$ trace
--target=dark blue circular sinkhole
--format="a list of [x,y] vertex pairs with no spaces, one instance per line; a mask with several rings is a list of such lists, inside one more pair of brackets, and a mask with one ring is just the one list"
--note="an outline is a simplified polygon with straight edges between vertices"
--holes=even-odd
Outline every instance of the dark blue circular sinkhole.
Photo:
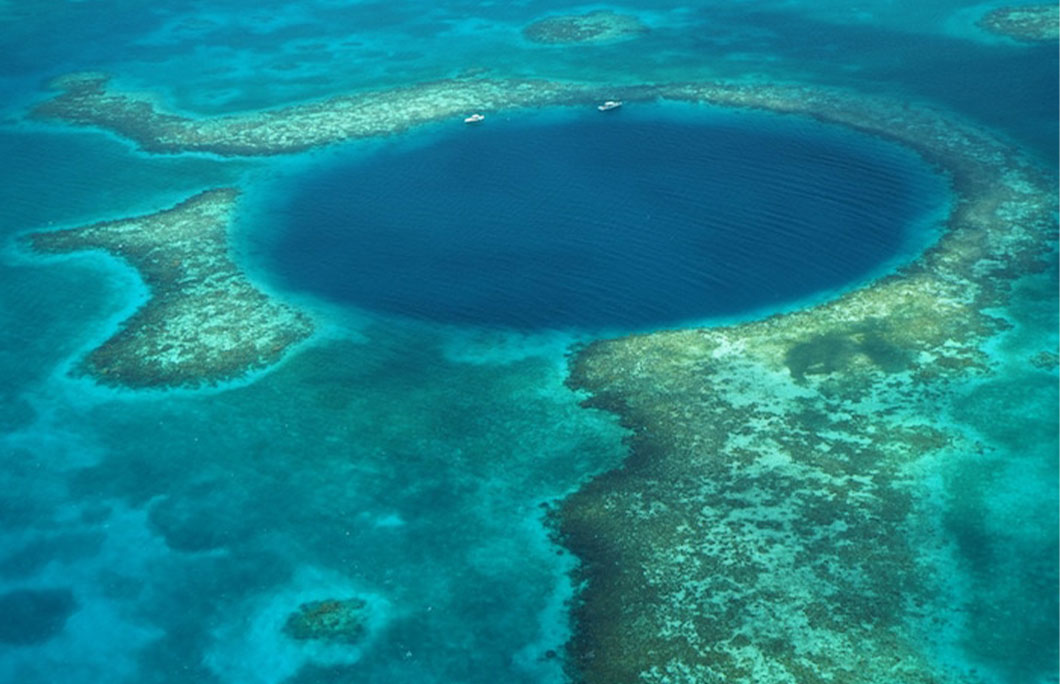
[[698,118],[670,115],[661,110],[653,114],[624,112],[555,121],[510,122],[491,117],[477,127],[457,125],[431,138],[329,166],[302,178],[280,213],[281,226],[266,245],[272,269],[287,286],[371,310],[448,323],[499,326],[525,330],[563,328],[636,330],[767,309],[856,283],[925,244],[928,222],[946,202],[943,180],[909,151],[864,135],[800,119],[760,113],[700,113]]

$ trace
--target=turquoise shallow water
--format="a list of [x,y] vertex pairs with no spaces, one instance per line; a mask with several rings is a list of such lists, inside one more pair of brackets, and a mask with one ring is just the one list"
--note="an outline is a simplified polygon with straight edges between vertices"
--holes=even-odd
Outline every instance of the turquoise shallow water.
[[[359,159],[406,138],[267,160],[224,160],[195,155],[151,157],[106,134],[21,120],[49,77],[80,68],[112,71],[118,84],[157,92],[171,105],[201,115],[258,108],[352,90],[444,77],[476,66],[496,73],[628,81],[750,76],[830,83],[929,102],[996,129],[1056,165],[1056,48],[1025,46],[986,36],[972,25],[978,10],[962,2],[787,2],[630,5],[653,29],[638,43],[560,48],[528,45],[518,30],[543,14],[572,8],[559,4],[291,2],[263,8],[241,2],[0,3],[0,29],[7,39],[0,72],[5,107],[0,128],[0,416],[3,498],[0,502],[0,608],[0,680],[26,682],[563,682],[558,652],[567,638],[571,558],[547,540],[542,505],[624,458],[623,432],[609,415],[583,409],[563,385],[568,345],[585,333],[514,333],[401,319],[328,304],[298,291],[288,295],[323,316],[323,334],[275,370],[240,388],[140,396],[103,389],[64,376],[73,358],[101,341],[146,295],[133,272],[98,254],[39,260],[16,247],[12,237],[26,229],[79,224],[159,209],[205,187],[243,183],[250,201],[236,228],[241,257],[251,273],[275,290],[284,286],[263,260],[254,226],[281,197],[269,194],[348,155]],[[966,618],[934,657],[1003,683],[1056,681],[1056,370],[1031,366],[1026,359],[1056,346],[1056,270],[1026,282],[1006,316],[1015,324],[992,351],[1005,370],[987,382],[970,383],[941,403],[948,420],[978,438],[983,450],[954,456],[933,483],[945,504],[946,551],[938,555]],[[347,592],[363,594],[371,607],[371,637],[356,649],[295,645],[279,632],[291,605]],[[443,136],[435,129],[407,137],[417,145]]]

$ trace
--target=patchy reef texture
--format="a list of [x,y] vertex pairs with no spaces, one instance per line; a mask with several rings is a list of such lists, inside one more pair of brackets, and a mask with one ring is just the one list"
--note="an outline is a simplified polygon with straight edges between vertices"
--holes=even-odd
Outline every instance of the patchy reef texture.
[[948,173],[957,199],[946,231],[938,244],[901,272],[815,308],[735,326],[654,333],[592,343],[573,355],[569,383],[591,394],[588,404],[615,412],[631,430],[631,454],[623,468],[599,476],[563,502],[553,516],[563,542],[582,559],[585,584],[571,647],[572,666],[587,683],[671,682],[728,683],[980,682],[973,672],[946,672],[930,658],[934,643],[963,618],[944,579],[932,573],[942,540],[930,528],[924,470],[945,450],[973,453],[977,447],[943,420],[941,399],[953,383],[993,373],[984,343],[1010,325],[996,315],[1017,276],[1042,270],[1055,255],[1055,183],[1007,145],[946,115],[804,88],[725,89],[692,85],[664,90],[667,97],[801,113],[902,142]]
[[[193,150],[236,155],[277,154],[356,137],[394,133],[420,123],[491,109],[579,104],[616,97],[629,102],[660,98],[803,115],[906,144],[950,176],[956,201],[940,242],[902,271],[815,308],[735,326],[649,334],[593,343],[572,357],[570,384],[591,394],[590,404],[616,412],[632,431],[630,456],[624,467],[596,478],[553,511],[557,534],[581,559],[586,588],[578,605],[569,661],[579,680],[605,684],[644,682],[750,683],[979,682],[975,674],[943,672],[928,659],[938,635],[951,630],[952,595],[933,573],[940,540],[929,527],[923,472],[941,452],[976,448],[940,419],[940,400],[953,384],[993,373],[985,344],[1010,325],[995,312],[1006,303],[1015,278],[1044,269],[1056,236],[1055,182],[1002,141],[947,114],[821,88],[730,83],[611,87],[522,80],[453,80],[345,97],[248,115],[193,119],[163,112],[148,97],[108,92],[103,76],[81,76],[57,83],[65,92],[36,109],[38,115],[109,128],[157,151]],[[308,324],[244,285],[253,315],[227,315],[231,293],[215,287],[217,305],[197,286],[166,287],[185,278],[174,252],[194,262],[202,247],[148,237],[185,222],[164,212],[157,229],[151,217],[34,237],[40,248],[56,251],[102,246],[142,266],[157,295],[124,332],[88,359],[96,376],[119,371],[122,381],[164,377],[179,385],[201,372],[209,378],[264,362],[308,332]],[[216,211],[207,259],[240,284],[223,248],[223,213],[210,193],[172,212],[201,215],[200,201]],[[240,338],[202,344],[200,328],[213,324],[230,335],[234,323]],[[161,335],[153,328],[172,320],[180,332]],[[167,264],[175,270],[172,279],[153,274]],[[195,355],[186,363],[172,350]],[[245,355],[229,362],[232,348]]]
[[131,263],[151,290],[151,297],[114,335],[81,362],[80,370],[106,385],[134,387],[193,387],[233,379],[277,361],[289,346],[308,337],[313,327],[307,316],[271,299],[253,286],[230,257],[227,230],[240,191],[227,188],[205,191],[172,208],[150,215],[98,223],[87,227],[30,234],[27,239],[32,247],[40,252],[59,253],[102,249]]
[[1060,5],[1051,4],[1004,7],[989,11],[979,22],[980,26],[991,32],[1023,41],[1044,42],[1060,40]]
[[317,640],[334,643],[355,644],[362,640],[366,632],[365,618],[367,603],[358,597],[348,599],[330,599],[305,603],[289,616],[284,626],[284,632],[295,640]]
[[[103,127],[136,141],[145,150],[155,152],[203,151],[225,156],[255,156],[291,153],[346,140],[399,133],[415,125],[448,118],[461,119],[471,112],[488,111],[511,107],[534,107],[575,103],[587,97],[587,87],[539,80],[508,79],[448,80],[331,98],[323,101],[249,114],[200,119],[163,112],[151,97],[137,94],[111,92],[106,88],[108,77],[97,73],[71,74],[54,80],[52,86],[65,91],[56,98],[39,104],[33,114],[38,117],[63,119],[71,123]],[[595,97],[609,96],[601,91]]]
[[536,43],[553,44],[591,43],[613,42],[634,38],[648,31],[648,27],[635,16],[601,10],[579,15],[552,16],[532,23],[523,29],[524,38]]

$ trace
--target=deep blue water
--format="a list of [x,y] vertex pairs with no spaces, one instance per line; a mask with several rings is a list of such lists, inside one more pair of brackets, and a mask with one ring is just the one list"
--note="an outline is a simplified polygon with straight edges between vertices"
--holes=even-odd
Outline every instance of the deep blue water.
[[726,114],[644,105],[649,114],[629,115],[628,109],[544,123],[491,120],[472,128],[457,123],[428,144],[404,146],[317,169],[296,184],[269,249],[272,267],[288,285],[341,303],[433,321],[530,329],[552,328],[641,329],[768,308],[857,281],[924,240],[929,218],[946,203],[945,184],[912,154],[873,139],[789,118],[754,113]]
[[[926,104],[1014,141],[1056,169],[1057,46],[1023,44],[986,35],[973,24],[985,11],[1010,0],[701,0],[641,0],[613,5],[641,17],[652,31],[631,42],[592,46],[542,47],[521,39],[520,28],[544,15],[587,9],[569,0],[485,3],[474,0],[209,0],[0,0],[0,588],[0,681],[24,684],[330,684],[355,681],[383,684],[559,684],[567,681],[559,653],[570,634],[571,558],[548,539],[540,507],[625,458],[624,432],[611,415],[583,409],[564,383],[570,343],[600,333],[514,335],[489,328],[565,326],[627,330],[692,318],[799,306],[902,264],[931,238],[930,219],[944,190],[938,177],[894,146],[795,119],[632,105],[605,119],[594,112],[491,114],[482,128],[442,124],[379,142],[263,160],[145,154],[108,133],[24,119],[49,78],[74,70],[105,70],[124,88],[146,91],[189,116],[211,116],[453,76],[465,72],[599,82],[662,82],[725,78],[821,84]],[[939,642],[922,650],[941,683],[1055,684],[1057,668],[1057,372],[1027,363],[1058,343],[1056,264],[1049,272],[1023,283],[1002,315],[1014,325],[990,351],[991,373],[941,393],[923,423],[948,415],[954,429],[985,447],[909,468],[910,479],[936,493],[914,524],[915,563],[953,592],[921,616]],[[129,268],[101,254],[41,260],[14,246],[23,231],[147,213],[218,185],[242,187],[248,206],[236,229],[250,270],[317,316],[322,335],[246,386],[167,394],[115,393],[66,376],[67,368],[109,335],[147,293]],[[295,643],[281,631],[285,618],[301,602],[353,594],[371,599],[376,623],[363,646],[335,649]],[[409,323],[402,315],[461,325]],[[315,297],[339,302],[339,307],[313,307]],[[383,315],[344,316],[360,306]]]

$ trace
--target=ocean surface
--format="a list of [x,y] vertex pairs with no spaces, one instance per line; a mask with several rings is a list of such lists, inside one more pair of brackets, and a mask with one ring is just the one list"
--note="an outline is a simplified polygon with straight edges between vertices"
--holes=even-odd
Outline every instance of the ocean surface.
[[432,140],[324,165],[304,181],[291,183],[293,196],[274,213],[281,225],[265,248],[282,285],[371,310],[448,323],[529,330],[645,330],[777,307],[881,273],[904,255],[907,261],[922,250],[948,206],[945,180],[911,152],[863,135],[779,115],[722,113],[695,106],[667,107],[657,105],[599,115],[595,110],[568,117],[512,116],[487,128],[449,130]]
[[[536,0],[518,3],[195,0],[0,1],[0,622],[0,682],[43,683],[430,683],[565,682],[562,649],[570,634],[573,557],[551,539],[544,520],[548,504],[623,461],[627,434],[613,414],[584,408],[565,383],[570,350],[600,336],[752,319],[824,301],[906,265],[933,243],[952,199],[947,177],[896,144],[802,119],[689,105],[631,104],[618,111],[517,110],[471,127],[442,121],[392,137],[267,158],[148,154],[109,132],[29,119],[31,106],[51,96],[46,80],[73,71],[108,71],[115,87],[155,93],[165,106],[195,117],[241,112],[486,70],[490,75],[632,83],[739,77],[846,87],[935,107],[1001,135],[1057,171],[1057,45],[1023,44],[984,33],[974,21],[997,3],[944,0],[638,2],[605,6],[639,16],[652,31],[630,42],[544,47],[521,38],[522,27],[546,15],[605,7]],[[969,616],[944,660],[998,684],[1057,681],[1057,376],[1025,361],[1058,343],[1056,263],[1021,283],[1005,315],[1014,325],[991,350],[1000,372],[939,399],[949,419],[992,446],[979,460],[960,460],[938,477],[953,578]],[[39,258],[16,240],[23,233],[159,211],[205,188],[244,187],[246,200],[231,236],[237,260],[261,288],[313,313],[320,331],[277,366],[242,382],[211,389],[138,392],[101,387],[68,371],[149,296],[134,270],[101,253]],[[352,593],[366,599],[369,636],[355,646],[295,642],[282,632],[293,605]]]

